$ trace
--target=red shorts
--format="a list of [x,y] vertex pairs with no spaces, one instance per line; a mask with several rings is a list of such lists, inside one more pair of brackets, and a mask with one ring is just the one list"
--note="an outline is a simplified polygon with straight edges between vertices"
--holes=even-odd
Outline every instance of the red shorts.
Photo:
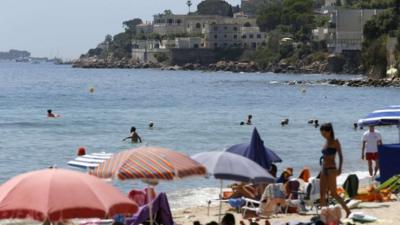
[[379,159],[379,156],[377,152],[375,153],[366,153],[366,160],[370,161],[371,160],[375,161]]

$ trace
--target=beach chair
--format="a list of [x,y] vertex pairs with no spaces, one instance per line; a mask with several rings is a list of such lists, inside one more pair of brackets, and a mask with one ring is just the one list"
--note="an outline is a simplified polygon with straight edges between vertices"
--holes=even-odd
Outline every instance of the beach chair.
[[310,181],[306,188],[305,193],[303,200],[306,206],[310,207],[310,210],[316,209],[316,214],[318,214],[319,203],[320,195],[320,180],[316,178]]
[[246,214],[246,213],[250,211],[256,213],[257,216],[269,218],[272,215],[283,211],[277,206],[288,206],[285,197],[285,189],[284,185],[280,183],[281,184],[269,184],[265,189],[260,200],[261,201],[257,201],[252,199],[247,198],[243,198],[245,204],[241,209],[243,218]]
[[[131,190],[128,194],[128,198],[134,201],[139,205],[137,206],[142,206],[149,203],[151,201],[149,198],[149,194],[151,199],[155,199],[156,195],[156,194],[153,188],[150,189],[146,188],[143,190]],[[151,191],[150,192],[150,193],[147,192]]]
[[400,175],[395,175],[377,187],[377,191],[389,190],[390,192],[397,193],[400,191]]
[[302,190],[301,189],[301,184],[299,180],[290,180],[286,185],[286,190],[288,207],[286,207],[286,213],[296,212],[301,214],[302,213],[308,211],[305,207],[305,203],[304,198],[306,193]]
[[176,225],[173,221],[172,215],[167,197],[165,193],[159,193],[161,194],[157,195],[155,199],[149,203],[145,205],[140,207],[139,210],[133,217],[126,219],[125,224],[128,225],[137,225],[146,223],[150,218],[150,205],[151,203],[152,211],[152,218],[155,224],[170,225]]

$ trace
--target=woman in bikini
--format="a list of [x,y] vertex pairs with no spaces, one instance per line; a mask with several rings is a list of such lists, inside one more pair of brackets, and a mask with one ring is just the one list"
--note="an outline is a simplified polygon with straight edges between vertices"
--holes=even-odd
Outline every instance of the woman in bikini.
[[[320,202],[322,207],[327,205],[327,196],[331,195],[342,207],[346,212],[348,218],[351,212],[342,198],[338,195],[336,191],[337,187],[336,178],[342,173],[343,156],[340,143],[338,139],[335,139],[334,131],[331,123],[325,123],[320,128],[321,135],[326,139],[325,145],[322,151],[321,164],[322,169],[320,175]],[[336,155],[340,156],[339,157],[339,168],[337,168],[336,163]]]

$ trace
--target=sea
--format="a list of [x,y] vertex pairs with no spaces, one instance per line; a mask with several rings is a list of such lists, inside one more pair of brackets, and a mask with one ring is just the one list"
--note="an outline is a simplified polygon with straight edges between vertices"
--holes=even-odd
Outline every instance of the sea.
[[[400,90],[396,88],[377,88],[367,87],[355,88],[323,84],[289,85],[287,81],[303,80],[312,81],[335,78],[346,79],[360,79],[360,76],[307,74],[242,73],[220,72],[143,70],[137,69],[79,69],[64,65],[0,62],[0,184],[18,174],[51,166],[73,169],[68,167],[67,162],[75,157],[77,149],[82,145],[89,152],[117,152],[141,146],[162,146],[190,155],[207,151],[222,151],[237,143],[249,143],[254,126],[258,130],[266,146],[276,152],[284,161],[278,165],[278,173],[287,167],[293,167],[296,176],[304,166],[311,168],[313,176],[320,170],[319,160],[324,142],[318,129],[308,124],[307,120],[318,119],[320,123],[332,122],[337,136],[341,141],[344,157],[343,174],[338,180],[343,180],[347,174],[354,173],[363,178],[368,176],[366,162],[361,160],[361,137],[364,131],[353,129],[353,124],[373,110],[386,106],[400,104]],[[159,183],[155,190],[167,192],[172,208],[177,209],[204,205],[218,197],[219,181],[209,178],[198,177]],[[384,143],[398,143],[398,132],[396,127],[380,128]],[[140,181],[112,182],[125,193],[132,189],[143,188],[144,184]],[[129,136],[130,126],[135,126],[143,139],[143,144],[132,144],[122,138]],[[253,115],[253,126],[239,126],[249,114]],[[47,108],[62,116],[57,119],[46,119]],[[289,125],[282,128],[280,121],[289,118]],[[155,123],[155,129],[148,129],[149,120]]]

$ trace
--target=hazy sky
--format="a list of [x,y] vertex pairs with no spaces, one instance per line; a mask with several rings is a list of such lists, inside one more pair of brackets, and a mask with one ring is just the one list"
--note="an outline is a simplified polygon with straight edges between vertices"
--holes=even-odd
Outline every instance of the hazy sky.
[[[170,9],[175,13],[187,13],[186,0],[0,0],[0,51],[7,51],[11,49],[29,50],[33,56],[48,56],[52,57],[57,56],[65,58],[75,58],[89,49],[96,46],[96,44],[103,40],[106,34],[115,34],[122,31],[122,21],[137,17],[150,21],[154,14],[161,12],[165,9]],[[240,3],[240,0],[227,0],[232,4],[236,5]],[[201,0],[193,0],[192,10]]]

